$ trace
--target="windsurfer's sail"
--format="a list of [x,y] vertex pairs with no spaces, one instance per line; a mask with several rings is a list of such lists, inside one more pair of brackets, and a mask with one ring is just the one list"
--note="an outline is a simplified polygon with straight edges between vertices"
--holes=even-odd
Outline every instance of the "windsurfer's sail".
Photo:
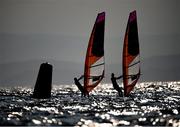
[[136,11],[134,11],[130,13],[127,26],[124,40],[123,53],[123,77],[124,91],[124,95],[127,96],[132,90],[136,84],[140,76],[140,61],[139,44],[138,33],[137,24],[137,20]]
[[40,68],[37,79],[34,89],[33,96],[33,98],[43,99],[52,97],[51,96],[52,82],[52,72],[53,66],[51,64],[47,63],[42,63],[40,67]]
[[105,65],[104,60],[104,38],[105,20],[105,12],[101,12],[103,13],[99,13],[97,17],[91,34],[87,50],[85,61],[84,78],[84,88],[86,92],[89,92],[85,94],[87,94],[92,90],[100,83],[104,76]]

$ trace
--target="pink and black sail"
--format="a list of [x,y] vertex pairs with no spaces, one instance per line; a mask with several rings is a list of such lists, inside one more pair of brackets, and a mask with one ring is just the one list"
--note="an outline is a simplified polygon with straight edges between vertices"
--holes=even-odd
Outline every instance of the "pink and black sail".
[[136,11],[134,11],[130,13],[127,26],[124,40],[123,53],[123,67],[122,65],[123,73],[123,77],[124,91],[124,95],[127,96],[128,96],[131,91],[132,91],[138,80],[140,76],[140,57],[139,44],[138,33],[137,20]]
[[87,94],[94,89],[102,80],[104,76],[104,40],[105,21],[105,12],[103,12],[98,14],[96,20],[90,37],[88,46],[85,61],[84,78],[84,88],[88,93],[85,94]]

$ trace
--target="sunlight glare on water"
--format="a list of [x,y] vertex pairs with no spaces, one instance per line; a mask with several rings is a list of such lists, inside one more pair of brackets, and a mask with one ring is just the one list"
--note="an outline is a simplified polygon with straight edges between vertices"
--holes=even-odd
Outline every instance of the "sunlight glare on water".
[[0,111],[0,121],[1,119],[0,125],[7,125],[30,126],[43,125],[54,126],[58,125],[77,126],[91,126],[95,127],[108,126],[147,126],[180,126],[180,81],[176,82],[150,82],[138,83],[134,89],[129,97],[119,97],[116,91],[112,88],[112,84],[101,84],[91,93],[89,98],[87,97],[82,97],[75,85],[53,85],[52,93],[52,97],[49,99],[37,99],[31,98],[32,93],[33,89],[24,87],[4,88],[0,88]]

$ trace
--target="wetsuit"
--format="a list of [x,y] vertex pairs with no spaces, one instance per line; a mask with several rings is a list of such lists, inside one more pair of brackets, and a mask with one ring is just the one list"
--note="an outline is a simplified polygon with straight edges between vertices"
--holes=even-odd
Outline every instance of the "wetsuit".
[[123,76],[117,77],[119,78],[114,77],[114,74],[113,76],[112,74],[111,79],[113,86],[113,88],[118,91],[119,96],[123,96],[122,89],[123,88],[120,88],[116,81],[116,80],[121,78]]
[[80,83],[79,80],[81,79],[79,78],[80,79],[74,78],[74,82],[75,84],[81,92],[81,95],[84,96],[86,95],[84,88]]

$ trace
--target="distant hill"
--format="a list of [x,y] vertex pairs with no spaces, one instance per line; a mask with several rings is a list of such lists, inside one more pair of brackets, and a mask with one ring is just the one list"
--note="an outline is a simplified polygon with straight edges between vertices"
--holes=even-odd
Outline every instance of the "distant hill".
[[[141,72],[142,74],[140,78],[140,81],[175,81],[180,80],[180,55],[171,55],[169,56],[156,56],[144,59],[141,59]],[[120,75],[122,74],[122,65],[120,64],[116,64],[112,65],[108,65],[107,67],[107,71],[112,71],[109,73],[115,72],[115,74]],[[108,82],[111,80],[107,79]],[[111,75],[109,74],[108,74],[109,76]],[[119,71],[121,72],[118,72]]]
[[141,76],[143,81],[173,81],[180,80],[180,55],[172,55],[168,56],[159,56],[153,57],[146,59],[142,60],[142,73],[143,75]]
[[[142,75],[140,79],[140,81],[173,81],[180,80],[180,55],[172,55],[170,56],[159,56],[143,59],[141,61],[141,69]],[[12,63],[0,64],[0,85],[11,86],[19,85],[23,86],[25,85],[34,86],[38,73],[41,62],[42,63],[47,61],[39,60],[30,60],[32,61],[16,62]],[[83,74],[84,69],[84,65],[82,64],[70,62],[60,61],[50,60],[47,62],[50,62],[53,66],[53,84],[72,84],[73,82],[73,78],[77,76],[77,77]],[[114,74],[118,75],[122,74],[121,68],[122,64],[109,64],[111,65],[106,64],[106,73],[105,77],[104,82],[110,82],[110,77],[111,73],[116,73]]]
[[[0,64],[0,85],[9,86],[14,86],[18,85],[22,86],[26,85],[30,86],[34,86],[39,70],[40,64],[47,61],[39,60],[30,60],[32,61],[17,62],[2,64]],[[53,84],[71,84],[73,83],[73,79],[75,76],[79,76],[81,75],[81,71],[83,71],[82,65],[75,63],[61,61],[49,60],[48,62],[52,64],[53,66]]]

